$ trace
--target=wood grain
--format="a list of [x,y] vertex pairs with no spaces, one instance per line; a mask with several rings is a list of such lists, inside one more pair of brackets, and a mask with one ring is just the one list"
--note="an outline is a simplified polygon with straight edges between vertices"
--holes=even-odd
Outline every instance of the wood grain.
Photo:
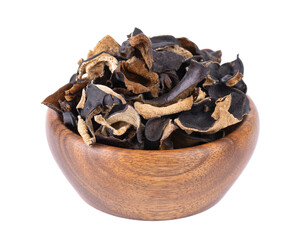
[[57,114],[53,110],[48,110],[46,120],[46,129],[48,142],[52,153],[59,166],[72,185],[83,199],[92,206],[106,213],[126,218],[148,220],[162,220],[180,218],[201,212],[211,207],[219,201],[238,177],[246,165],[252,154],[257,141],[259,128],[259,121],[257,109],[250,98],[251,112],[244,120],[236,130],[219,140],[203,145],[183,149],[171,150],[132,150],[97,144],[91,147],[86,146],[80,136],[68,129],[63,124]]

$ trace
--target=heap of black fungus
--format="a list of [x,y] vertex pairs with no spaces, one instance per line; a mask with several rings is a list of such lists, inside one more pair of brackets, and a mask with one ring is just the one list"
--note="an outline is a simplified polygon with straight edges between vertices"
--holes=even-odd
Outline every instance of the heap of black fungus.
[[170,149],[186,147],[213,141],[224,136],[227,128],[241,121],[246,114],[250,111],[248,99],[245,94],[247,89],[243,79],[243,64],[239,57],[231,62],[220,65],[222,52],[208,49],[200,50],[196,44],[186,38],[178,38],[168,35],[158,36],[149,38],[141,30],[136,28],[120,46],[112,37],[106,36],[89,52],[86,60],[80,59],[78,69],[67,84],[45,99],[43,103],[61,115],[66,126],[80,134],[86,144],[91,145],[96,142],[125,148],[138,149]]

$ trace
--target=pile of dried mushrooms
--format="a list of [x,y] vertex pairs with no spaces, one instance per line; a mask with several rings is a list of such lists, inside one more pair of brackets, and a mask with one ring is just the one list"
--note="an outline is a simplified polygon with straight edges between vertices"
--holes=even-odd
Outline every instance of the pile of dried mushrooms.
[[87,145],[98,143],[133,149],[172,149],[192,146],[216,140],[224,136],[229,126],[236,124],[250,111],[248,98],[246,96],[247,87],[242,78],[244,70],[242,62],[238,56],[234,61],[221,64],[221,51],[213,51],[209,49],[200,50],[197,45],[185,37],[179,38],[168,35],[149,37],[136,27],[133,32],[127,36],[127,40],[120,45],[109,35],[100,40],[93,50],[90,50],[86,60],[79,60],[79,66],[77,71],[71,78],[69,82],[44,100],[43,103],[61,115],[63,119],[64,124],[72,130],[79,133]]

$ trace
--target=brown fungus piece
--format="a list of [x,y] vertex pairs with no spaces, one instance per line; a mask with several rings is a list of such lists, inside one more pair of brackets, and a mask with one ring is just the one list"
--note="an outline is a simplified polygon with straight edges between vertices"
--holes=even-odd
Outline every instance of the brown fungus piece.
[[[112,126],[105,120],[101,114],[97,115],[95,115],[94,118],[95,121],[104,127],[108,128],[109,131],[111,131],[112,135],[119,136],[121,136],[126,133],[126,132],[130,127],[132,125],[126,122],[116,122],[116,126]],[[104,134],[103,131],[101,131],[103,135],[107,136],[107,134]],[[104,129],[103,127],[102,129]]]
[[176,103],[163,107],[153,106],[149,104],[139,103],[141,102],[136,102],[134,103],[134,107],[139,114],[145,119],[148,119],[156,117],[162,117],[160,116],[175,114],[184,111],[190,110],[193,104],[193,95],[182,100],[180,98]]
[[81,79],[74,82],[73,81],[73,86],[69,89],[65,91],[65,100],[67,101],[71,101],[75,98],[77,94],[79,94],[81,90],[89,84],[89,79]]
[[152,67],[153,60],[151,43],[150,39],[145,35],[143,33],[139,33],[141,34],[138,34],[129,38],[129,42],[131,46],[139,50],[148,68],[151,69]]
[[42,104],[46,105],[47,106],[55,111],[59,114],[60,114],[63,112],[61,108],[60,103],[61,102],[65,100],[65,91],[69,89],[73,86],[73,83],[67,83],[67,84],[58,89],[57,91],[50,95],[44,100],[43,100]]
[[177,38],[177,39],[182,47],[186,49],[194,55],[201,55],[205,62],[206,61],[211,61],[220,62],[221,60],[222,53],[220,50],[216,51],[211,51],[213,50],[209,49],[200,50],[196,44],[187,38],[183,37],[181,38]]
[[108,35],[106,36],[100,40],[94,48],[94,49],[89,51],[87,58],[93,57],[95,55],[100,53],[101,52],[105,52],[109,53],[114,56],[118,55],[120,46],[111,36]]
[[159,85],[159,78],[158,74],[147,69],[144,62],[142,60],[138,59],[135,56],[127,61],[122,61],[120,66],[120,70],[121,70],[125,77],[125,84],[128,90],[132,91],[135,94],[150,92],[155,97],[159,96],[158,95]]
[[85,144],[89,146],[95,143],[95,138],[90,136],[89,132],[88,132],[86,123],[85,122],[81,117],[79,114],[78,118],[78,122],[77,127],[78,132],[82,138],[85,143]]
[[182,47],[186,49],[194,55],[198,55],[199,49],[195,43],[191,41],[188,38],[184,37],[180,37],[182,38],[177,38],[178,41]]
[[93,80],[98,77],[102,77],[104,74],[104,67],[106,64],[112,73],[115,69],[116,70],[118,62],[116,58],[110,54],[105,52],[101,52],[82,62],[80,65],[77,73],[78,73],[77,79],[81,79],[83,75],[83,74],[87,73],[90,80]]

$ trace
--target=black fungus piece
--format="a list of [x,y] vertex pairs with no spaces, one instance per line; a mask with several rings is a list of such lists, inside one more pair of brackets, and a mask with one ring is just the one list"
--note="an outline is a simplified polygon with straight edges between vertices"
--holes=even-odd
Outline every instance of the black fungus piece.
[[195,132],[191,134],[187,134],[185,131],[178,129],[171,136],[171,140],[173,144],[173,148],[175,149],[182,148],[190,147],[210,142],[214,141],[221,138],[225,135],[225,132],[222,130],[214,134],[203,134]]
[[181,65],[185,60],[183,56],[178,54],[174,52],[168,51],[153,51],[153,58],[152,71],[156,72],[157,73],[161,73],[167,71],[178,70]]
[[217,83],[217,84],[206,86],[205,89],[207,92],[209,97],[210,97],[215,100],[216,100],[224,96],[228,95],[234,91],[235,91],[234,89],[227,86],[221,83]]
[[[80,110],[80,114],[84,120],[85,119],[89,116],[90,112],[91,113],[99,106],[104,106],[104,98],[111,94],[106,93],[93,84],[89,84],[86,90],[86,102],[85,100],[84,108]],[[113,96],[109,97],[108,97],[107,103],[109,104],[106,104],[110,106],[114,105],[119,104],[122,102],[117,97]]]
[[246,94],[247,92],[247,86],[243,80],[242,78],[237,84],[232,87],[235,88],[241,91]]
[[127,41],[124,41],[120,47],[119,51],[120,57],[125,58],[123,59],[128,59],[132,57],[135,53],[135,48],[131,46],[130,42],[128,41],[130,40],[125,40]]
[[180,113],[177,121],[175,121],[179,126],[179,127],[183,126],[191,131],[205,131],[209,129],[213,126],[216,121],[212,116],[211,116],[214,110],[214,103],[215,102],[210,99],[206,99],[192,106],[191,110]]
[[78,74],[79,73],[76,73],[72,75],[69,82],[72,83],[76,81]]
[[63,112],[63,123],[72,130],[76,130],[77,128],[77,119],[75,115],[71,112]]
[[169,119],[167,118],[155,117],[148,120],[145,126],[145,131],[144,131],[146,139],[152,142],[158,141],[161,137],[163,133],[163,131],[165,127],[168,123]]
[[140,28],[135,27],[133,31],[133,32],[128,35],[127,34],[127,38],[130,38],[139,34],[143,33],[142,30],[138,29]]
[[105,136],[101,134],[98,134],[96,137],[96,141],[100,143],[112,146],[123,148],[133,149],[137,150],[144,149],[144,143],[140,143],[135,139],[129,140],[125,139],[121,139],[113,136]]
[[177,75],[179,79],[182,79],[186,73],[188,68],[192,61],[201,62],[203,62],[204,61],[202,56],[197,55],[185,60],[180,67],[177,72]]
[[210,70],[210,75],[214,80],[219,81],[231,87],[236,85],[243,77],[244,71],[244,67],[242,62],[238,55],[237,59],[231,62],[225,63],[220,66],[216,63],[211,63],[209,66]]
[[152,47],[154,50],[159,48],[163,48],[167,46],[178,45],[180,46],[180,44],[178,40],[173,36],[169,35],[160,35],[162,36],[157,36],[150,38],[150,39],[152,43]]
[[231,105],[228,111],[236,118],[241,121],[242,120],[244,115],[248,114],[250,112],[249,101],[246,95],[243,93],[239,91],[233,91],[231,94]]
[[168,105],[173,103],[180,99],[183,99],[189,95],[193,91],[197,84],[203,80],[207,76],[208,72],[208,68],[203,65],[202,64],[195,61],[192,61],[190,65],[188,70],[185,75],[177,85],[167,93],[151,101],[150,103],[154,105]]

